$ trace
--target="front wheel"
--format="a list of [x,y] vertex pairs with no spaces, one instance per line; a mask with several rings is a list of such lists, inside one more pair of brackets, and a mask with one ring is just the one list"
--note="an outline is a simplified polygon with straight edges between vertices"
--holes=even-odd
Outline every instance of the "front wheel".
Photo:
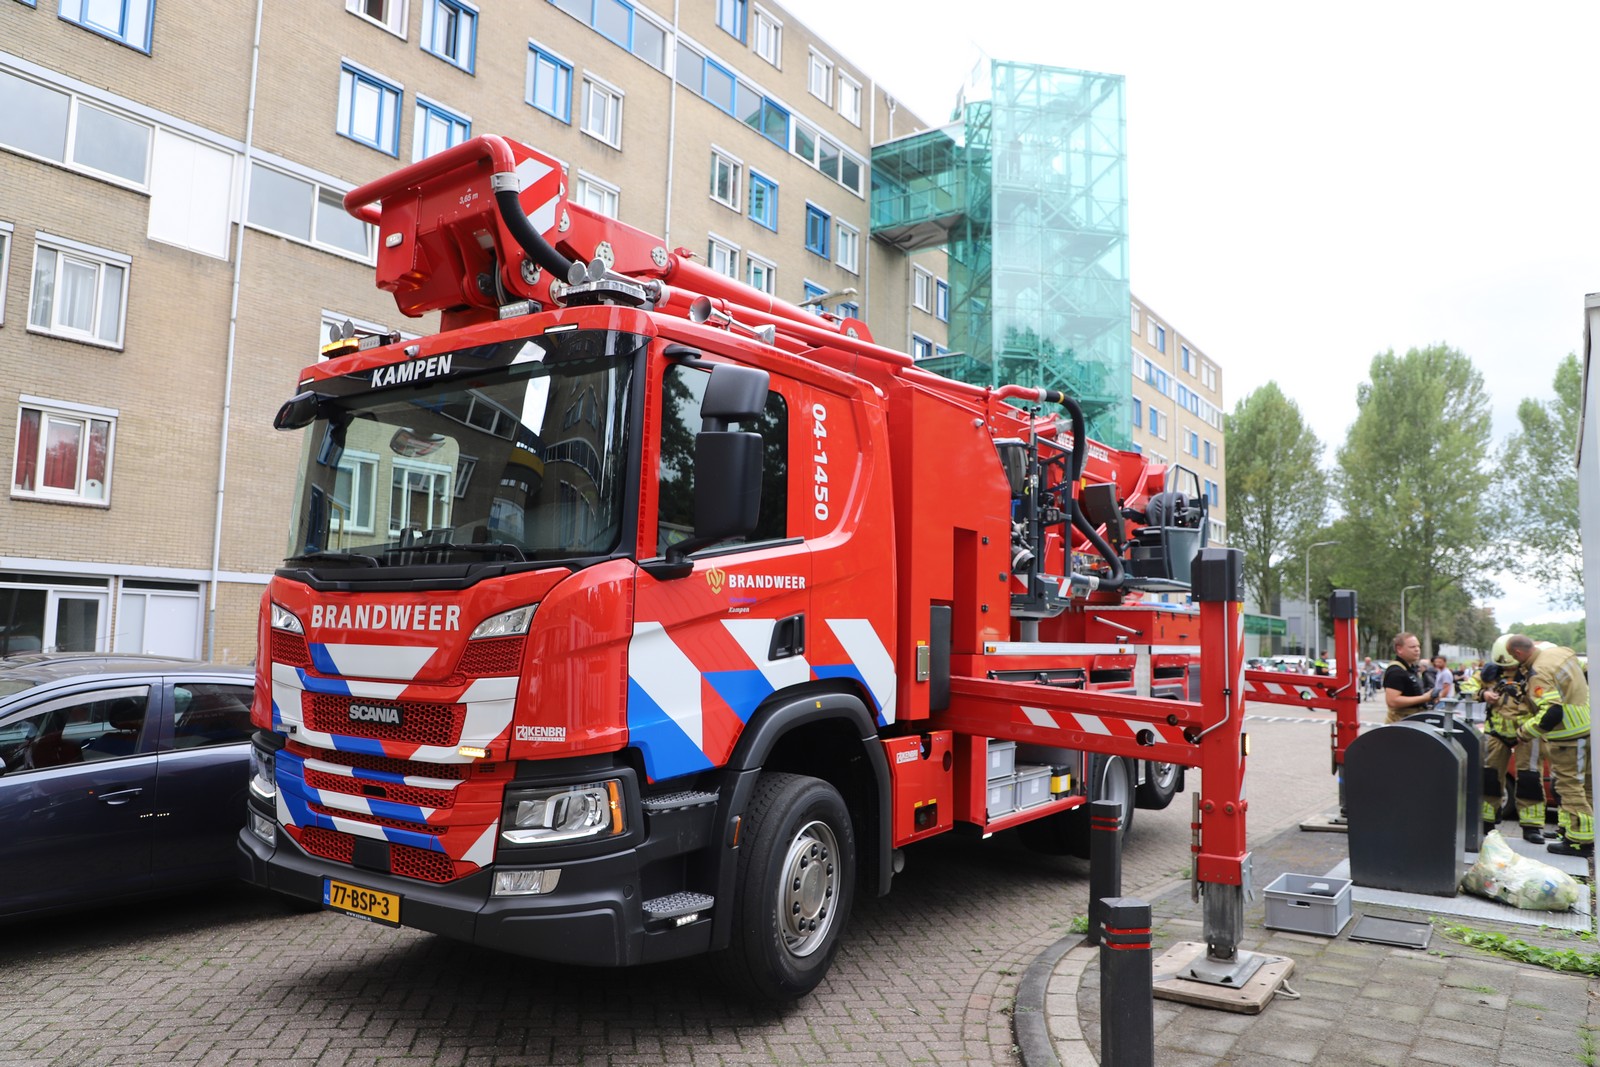
[[1144,764],[1145,781],[1136,787],[1135,796],[1136,806],[1150,810],[1162,810],[1169,806],[1174,796],[1184,788],[1184,767],[1176,764],[1150,761]]
[[729,989],[776,1002],[794,1000],[815,989],[831,965],[850,912],[855,885],[856,845],[852,823],[840,794],[827,782],[806,776],[774,773],[761,776],[745,818],[738,867],[734,925],[730,945],[716,960]]

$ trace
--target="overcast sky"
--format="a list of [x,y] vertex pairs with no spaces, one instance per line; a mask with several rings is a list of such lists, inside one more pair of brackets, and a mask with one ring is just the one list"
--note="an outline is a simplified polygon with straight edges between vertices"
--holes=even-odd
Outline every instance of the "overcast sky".
[[[857,0],[786,0],[787,8],[927,121],[942,122],[977,56],[1042,63],[1125,75],[1132,291],[1224,368],[1225,409],[1270,379],[1296,400],[1332,458],[1356,415],[1356,391],[1376,353],[1445,342],[1465,352],[1493,390],[1495,444],[1514,429],[1516,404],[1525,396],[1548,397],[1558,360],[1581,347],[1584,293],[1600,290],[1600,148],[1599,3],[1558,0],[1527,4],[1406,0],[1314,5],[1277,2],[1130,0],[927,0],[914,6]],[[1494,604],[1501,624],[1552,617],[1537,594],[1508,583]],[[1443,491],[1468,504],[1475,490],[1466,477]]]

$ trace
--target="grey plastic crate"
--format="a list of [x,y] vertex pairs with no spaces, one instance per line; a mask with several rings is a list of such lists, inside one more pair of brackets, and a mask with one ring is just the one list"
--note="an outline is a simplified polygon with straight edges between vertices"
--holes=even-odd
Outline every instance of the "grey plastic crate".
[[989,740],[987,754],[987,779],[991,782],[1012,776],[1015,771],[1015,759],[1016,743],[1009,741]]
[[1264,890],[1266,905],[1264,925],[1271,928],[1328,936],[1336,936],[1351,918],[1351,880],[1291,873],[1285,873],[1277,878]]
[[990,821],[1010,813],[1016,809],[1015,798],[1015,779],[1009,776],[999,780],[990,781],[987,786],[987,816]]
[[1020,810],[1046,802],[1051,799],[1050,786],[1051,771],[1050,767],[1022,765],[1017,768],[1015,791],[1015,807]]

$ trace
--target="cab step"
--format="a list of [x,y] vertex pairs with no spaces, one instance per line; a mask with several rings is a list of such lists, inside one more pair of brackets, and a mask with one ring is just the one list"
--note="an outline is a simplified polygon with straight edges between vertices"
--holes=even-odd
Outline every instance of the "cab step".
[[681,891],[643,901],[642,908],[646,921],[657,921],[674,920],[696,915],[710,910],[714,904],[714,897],[706,894],[687,891]]

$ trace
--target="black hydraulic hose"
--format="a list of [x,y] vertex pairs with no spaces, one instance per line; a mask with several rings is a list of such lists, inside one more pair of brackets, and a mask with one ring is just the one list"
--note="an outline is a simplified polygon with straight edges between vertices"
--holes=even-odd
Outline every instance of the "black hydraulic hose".
[[1126,576],[1119,556],[1094,526],[1090,524],[1082,512],[1077,499],[1069,494],[1073,526],[1086,536],[1103,558],[1110,565],[1112,572],[1108,577],[1100,580],[1099,587],[1105,589],[1120,589]]
[[1058,404],[1066,408],[1071,418],[1071,430],[1073,435],[1072,466],[1070,481],[1075,484],[1081,478],[1087,456],[1087,442],[1086,420],[1081,407],[1077,401],[1063,391],[1055,390],[1040,390],[1041,402]]
[[513,236],[538,265],[552,273],[559,280],[566,283],[573,263],[549,244],[530,222],[520,204],[518,191],[509,187],[495,190],[495,199],[504,223]]

